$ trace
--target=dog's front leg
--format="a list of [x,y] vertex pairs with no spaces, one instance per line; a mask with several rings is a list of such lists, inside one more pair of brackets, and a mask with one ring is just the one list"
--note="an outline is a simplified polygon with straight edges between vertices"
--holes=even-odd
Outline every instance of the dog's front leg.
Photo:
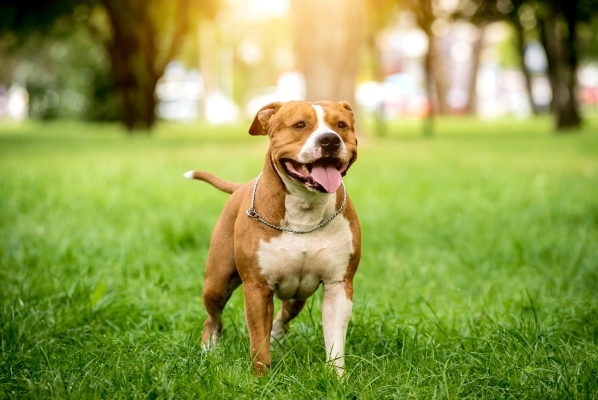
[[273,302],[273,292],[264,282],[244,282],[243,285],[245,305],[246,320],[250,338],[250,353],[256,374],[261,375],[268,373],[270,366],[270,335],[272,327],[272,323],[274,307]]
[[323,327],[326,351],[326,358],[327,362],[333,360],[337,372],[341,377],[344,372],[344,358],[346,333],[352,310],[352,300],[348,291],[345,290],[345,285],[351,283],[343,282],[323,283],[324,297],[322,307],[322,313]]

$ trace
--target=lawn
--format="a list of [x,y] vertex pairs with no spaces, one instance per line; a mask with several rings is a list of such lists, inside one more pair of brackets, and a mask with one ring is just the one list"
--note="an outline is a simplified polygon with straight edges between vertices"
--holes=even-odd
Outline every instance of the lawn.
[[186,180],[180,174],[191,169],[208,170],[228,180],[247,181],[260,172],[268,139],[248,136],[246,124],[220,127],[162,124],[152,136],[126,136],[118,126],[63,122],[0,126],[0,398],[368,398],[481,398],[598,399],[598,118],[590,119],[582,132],[555,136],[549,119],[480,121],[464,118],[437,121],[434,138],[421,138],[414,123],[391,123],[386,137],[361,136],[359,158],[344,181],[362,222],[363,256],[355,281],[354,312],[348,331],[346,379],[339,382],[326,366],[321,323],[321,290],[292,325],[285,343],[274,345],[272,374],[259,379],[252,376],[241,290],[234,294],[225,311],[221,348],[203,353],[198,344],[205,315],[201,302],[204,267],[212,229],[228,196],[203,183]]

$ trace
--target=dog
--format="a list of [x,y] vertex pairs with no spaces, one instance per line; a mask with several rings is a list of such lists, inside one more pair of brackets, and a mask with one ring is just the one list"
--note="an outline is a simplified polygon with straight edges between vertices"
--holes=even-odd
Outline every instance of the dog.
[[[228,182],[206,172],[190,171],[183,175],[188,178],[202,180],[231,195],[213,231],[206,266],[203,300],[208,316],[205,322],[202,340],[203,347],[217,346],[222,328],[221,316],[226,303],[235,289],[243,284],[245,311],[250,341],[250,351],[255,373],[259,375],[267,373],[270,367],[270,342],[282,338],[289,328],[289,322],[299,314],[308,299],[322,283],[323,290],[322,318],[327,362],[331,363],[339,375],[343,375],[346,332],[352,310],[353,280],[361,257],[361,231],[356,211],[346,192],[342,178],[357,159],[357,140],[354,127],[355,121],[352,109],[347,102],[316,102],[292,101],[271,103],[259,109],[249,129],[251,135],[268,135],[270,141],[263,169],[259,177],[245,184]],[[281,308],[273,322],[274,296],[282,300]]]

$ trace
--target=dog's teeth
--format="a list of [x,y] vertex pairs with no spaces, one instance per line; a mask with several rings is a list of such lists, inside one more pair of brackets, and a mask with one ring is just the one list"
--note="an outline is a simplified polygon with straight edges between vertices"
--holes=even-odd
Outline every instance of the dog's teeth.
[[302,169],[305,173],[309,175],[310,173],[306,165],[307,164],[300,164],[302,165]]

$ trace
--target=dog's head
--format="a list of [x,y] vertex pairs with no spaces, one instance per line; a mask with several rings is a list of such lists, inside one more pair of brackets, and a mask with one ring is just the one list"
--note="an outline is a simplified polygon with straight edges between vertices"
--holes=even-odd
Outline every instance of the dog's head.
[[342,178],[357,158],[357,141],[354,129],[355,120],[350,105],[346,102],[335,102],[329,101],[312,103],[301,101],[293,101],[285,103],[277,102],[266,105],[257,113],[249,130],[250,135],[268,135],[270,139],[270,152],[271,160],[280,174],[284,174],[292,181],[312,191],[334,193],[341,184]]

